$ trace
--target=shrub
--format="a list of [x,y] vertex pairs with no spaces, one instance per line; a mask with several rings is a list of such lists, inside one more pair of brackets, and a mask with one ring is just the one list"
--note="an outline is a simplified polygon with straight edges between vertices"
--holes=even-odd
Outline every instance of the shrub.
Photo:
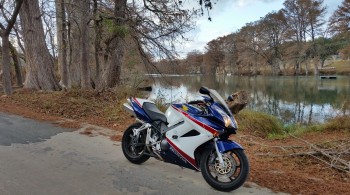
[[350,116],[340,116],[333,118],[326,122],[325,126],[325,130],[332,130],[330,131],[339,130],[343,130],[350,131]]
[[263,113],[252,111],[247,110],[243,110],[237,115],[236,116],[237,121],[240,129],[245,130],[251,132],[255,135],[263,137],[268,137],[269,134],[284,134],[282,122],[275,117],[274,116]]

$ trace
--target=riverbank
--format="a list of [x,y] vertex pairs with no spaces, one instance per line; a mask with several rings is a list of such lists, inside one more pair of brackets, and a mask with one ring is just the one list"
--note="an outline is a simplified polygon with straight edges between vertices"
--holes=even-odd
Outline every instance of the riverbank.
[[[243,145],[248,155],[251,165],[251,171],[249,180],[263,186],[274,190],[296,194],[349,194],[350,174],[333,168],[327,164],[329,160],[317,148],[330,154],[344,152],[339,156],[349,162],[350,130],[349,118],[340,117],[330,121],[323,125],[315,127],[309,127],[302,131],[300,127],[286,127],[274,117],[261,113],[245,110],[236,116],[240,129],[232,139]],[[64,120],[63,126],[77,128],[83,123],[89,123],[113,129],[118,133],[124,131],[135,119],[125,114],[122,108],[122,104],[128,96],[134,95],[138,93],[131,89],[119,89],[117,93],[113,91],[103,92],[73,90],[66,92],[35,92],[24,90],[18,90],[11,96],[0,98],[0,111],[12,113],[35,119],[50,121]],[[114,140],[120,140],[120,136],[110,136]]]
[[[233,71],[233,73],[229,73],[227,74],[229,75],[242,76],[314,76],[315,74],[314,65],[310,64],[309,65],[303,64],[301,66],[300,72],[296,75],[296,73],[293,66],[290,65],[280,69],[280,70],[277,74],[272,71],[270,66],[265,66],[253,68],[248,66]],[[332,72],[320,70],[323,69],[319,67],[320,75],[326,74],[339,75],[350,75],[350,61],[348,60],[328,60],[325,67],[324,68],[334,67],[335,68]],[[219,75],[226,75],[227,73],[221,72],[220,71]],[[305,68],[308,67],[308,69]]]

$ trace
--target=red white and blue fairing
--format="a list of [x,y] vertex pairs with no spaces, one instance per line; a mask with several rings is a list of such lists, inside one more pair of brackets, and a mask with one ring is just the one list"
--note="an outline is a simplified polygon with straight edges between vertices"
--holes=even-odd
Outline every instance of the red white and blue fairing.
[[[155,152],[166,162],[172,163],[184,167],[196,170],[200,170],[198,160],[200,152],[203,148],[216,147],[220,153],[237,148],[242,149],[240,145],[235,142],[228,140],[228,136],[235,133],[237,126],[236,122],[225,102],[215,90],[207,89],[210,93],[210,97],[204,97],[204,100],[195,103],[191,102],[182,104],[172,104],[166,111],[163,118],[162,113],[154,110],[154,102],[148,100],[137,98],[129,98],[129,104],[124,105],[130,113],[132,113],[143,123],[148,123],[152,127],[159,130],[163,134],[160,148],[162,149]],[[150,134],[147,140],[151,140],[148,144],[152,144],[152,135]]]

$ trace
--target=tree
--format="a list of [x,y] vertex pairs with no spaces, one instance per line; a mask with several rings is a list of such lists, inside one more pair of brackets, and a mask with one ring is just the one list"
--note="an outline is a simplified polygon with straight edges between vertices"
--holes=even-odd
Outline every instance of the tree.
[[222,49],[224,54],[223,63],[225,71],[226,72],[230,74],[233,74],[237,59],[237,50],[235,41],[236,35],[237,34],[233,33],[222,37]]
[[308,0],[286,0],[284,3],[285,8],[283,10],[286,19],[286,24],[288,25],[289,29],[288,36],[291,40],[295,41],[296,45],[293,49],[291,49],[295,62],[294,70],[296,75],[300,74],[301,72],[301,65],[303,58],[303,44],[302,44],[306,39],[306,16],[307,8],[305,3],[304,2]]
[[25,50],[27,71],[24,85],[24,89],[25,88],[40,90],[58,90],[60,89],[59,85],[55,76],[54,68],[54,64],[52,58],[46,45],[45,38],[42,21],[40,18],[41,16],[38,0],[34,0],[30,1],[24,1],[21,9],[19,13],[20,14],[21,24],[22,25]]
[[[311,45],[312,43],[310,54],[311,59],[312,57],[314,68],[314,74],[317,75],[319,74],[318,65],[318,61],[320,61],[322,57],[318,55],[316,41],[315,41],[317,34],[317,32],[322,32],[322,30],[321,29],[325,22],[322,18],[323,18],[326,12],[326,7],[323,6],[323,0],[318,0],[320,1],[315,0],[317,1],[311,1],[310,4],[311,4],[309,7],[307,16],[308,26],[307,30],[309,35],[311,36]],[[321,64],[323,64],[322,61]]]
[[15,69],[17,84],[18,87],[23,87],[23,83],[22,72],[20,65],[20,62],[19,55],[15,48],[11,43],[10,41],[10,51],[12,59]]
[[205,46],[206,52],[203,59],[204,71],[202,71],[206,74],[211,74],[222,73],[222,68],[219,67],[222,65],[223,61],[224,54],[221,47],[222,43],[221,41],[221,37],[218,38],[213,40],[207,43],[206,48]]
[[350,32],[350,0],[343,0],[342,5],[338,6],[337,10],[334,12],[329,21],[330,28],[330,32],[338,35],[335,37],[339,37],[345,39],[348,44],[338,51],[343,59],[349,59],[350,57],[350,46],[349,42]]
[[[175,60],[177,56],[175,49],[175,43],[188,40],[182,35],[192,29],[192,17],[197,13],[194,11],[182,9],[180,1],[175,0],[163,1],[143,0],[142,2],[134,0],[127,4],[126,1],[119,1],[115,0],[113,4],[114,8],[114,12],[112,17],[108,17],[102,16],[103,23],[107,24],[106,28],[110,31],[104,40],[105,46],[105,64],[103,68],[97,85],[99,89],[104,89],[114,87],[121,83],[120,76],[123,54],[127,46],[124,41],[130,36],[136,44],[140,55],[145,65],[150,65],[155,66],[149,58],[154,57],[159,60],[164,59]],[[108,12],[104,12],[105,15],[110,16]]]
[[[15,48],[11,42],[9,42],[10,47],[10,51],[13,63],[15,70],[16,78],[17,82],[17,86],[22,87],[23,85],[23,81],[21,69],[20,64],[19,55]],[[13,16],[12,15],[12,13],[10,13],[9,9],[15,8],[15,6],[11,6],[12,2],[10,3],[5,3],[4,0],[1,4],[0,9],[1,12],[3,17],[8,24],[9,22],[9,17]],[[13,30],[16,32],[17,31],[15,25],[14,25],[12,29]]]
[[287,30],[286,22],[286,18],[285,18],[282,10],[278,11],[267,14],[266,16],[259,21],[258,29],[258,33],[260,37],[259,48],[262,48],[258,52],[265,60],[267,64],[271,67],[273,75],[278,75],[280,72],[280,65],[283,60],[283,51],[281,48],[284,41],[284,35]]
[[90,75],[89,58],[89,32],[88,25],[90,18],[90,0],[80,0],[78,4],[79,21],[80,37],[80,61],[81,83],[81,88],[84,89],[90,89],[92,88]]
[[61,77],[60,84],[63,88],[67,88],[68,86],[68,75],[67,54],[67,35],[66,14],[64,0],[55,0],[56,14],[57,37],[58,57],[58,66],[60,77]]
[[337,55],[339,50],[340,49],[345,46],[344,42],[342,40],[338,41],[336,37],[331,39],[329,38],[320,37],[320,38],[315,39],[315,44],[317,47],[316,52],[317,50],[317,55],[319,56],[320,62],[320,66],[323,67],[324,65],[325,60],[330,56],[333,55]]
[[100,7],[99,8],[98,0],[93,0],[93,10],[94,28],[95,38],[94,45],[94,49],[95,67],[95,80],[98,80],[100,76],[100,68],[101,70],[100,64],[100,60],[99,58],[101,50],[102,30],[102,21],[103,19],[101,15],[100,14],[101,11],[99,11]]
[[237,58],[241,71],[244,67],[248,67],[248,74],[258,75],[258,70],[259,58],[263,55],[261,51],[262,50],[261,43],[262,40],[260,35],[259,34],[259,23],[257,22],[253,22],[247,24],[239,30],[239,31],[236,36],[236,41],[238,53],[238,58]]
[[337,10],[334,12],[329,21],[330,27],[331,32],[336,33],[349,33],[350,29],[350,0],[344,0],[341,6],[338,6]]
[[186,61],[187,67],[188,68],[190,73],[200,73],[200,68],[202,64],[203,60],[203,54],[198,50],[193,50],[187,53]]
[[6,95],[8,95],[12,94],[12,89],[10,71],[10,45],[9,36],[12,29],[16,21],[17,16],[19,12],[23,2],[23,0],[16,0],[16,4],[13,12],[11,17],[8,21],[8,23],[6,27],[2,24],[0,22],[0,32],[2,40],[2,50],[3,70],[3,75],[4,91]]
[[[286,19],[286,23],[289,27],[289,31],[287,34],[288,38],[295,42],[295,45],[290,49],[294,55],[295,61],[295,74],[301,74],[301,63],[306,61],[306,72],[308,69],[306,60],[310,57],[314,58],[316,54],[316,47],[314,44],[317,33],[324,23],[322,19],[325,13],[326,9],[323,5],[323,0],[286,0],[284,3],[285,8],[283,9]],[[308,47],[306,43],[309,36],[312,41],[312,45]],[[318,73],[317,63],[314,62],[315,74],[319,74]]]
[[113,34],[106,43],[107,47],[108,59],[102,73],[101,77],[99,81],[98,87],[100,90],[108,88],[112,88],[116,86],[116,85],[120,83],[120,76],[123,56],[125,47],[123,43],[123,40],[126,35],[128,28],[125,24],[126,16],[127,0],[114,0],[114,15],[113,26],[114,24]]

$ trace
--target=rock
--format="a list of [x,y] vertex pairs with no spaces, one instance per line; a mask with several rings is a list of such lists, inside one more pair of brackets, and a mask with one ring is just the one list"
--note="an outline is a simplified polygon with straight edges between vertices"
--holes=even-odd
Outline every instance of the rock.
[[148,87],[138,87],[137,89],[140,91],[152,91],[152,87],[150,86],[146,86]]
[[226,101],[227,104],[229,108],[233,114],[237,114],[240,111],[247,105],[249,101],[249,97],[247,92],[245,91],[237,91],[239,92],[234,93],[231,95],[229,97]]

